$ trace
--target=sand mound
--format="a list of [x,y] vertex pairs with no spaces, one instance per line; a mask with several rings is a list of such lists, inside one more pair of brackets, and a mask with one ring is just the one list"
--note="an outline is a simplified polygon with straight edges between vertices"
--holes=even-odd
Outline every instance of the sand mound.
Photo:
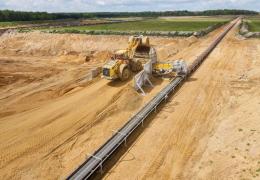
[[[0,44],[0,53],[3,55],[43,56],[54,56],[59,57],[58,60],[66,62],[70,60],[73,62],[81,62],[88,61],[93,55],[96,60],[101,56],[101,61],[111,55],[115,51],[119,49],[123,49],[127,47],[128,36],[93,36],[89,35],[67,34],[50,34],[38,32],[26,33],[17,33],[13,32],[11,33],[6,33],[1,37]],[[180,50],[188,46],[197,41],[197,37],[181,38],[177,39],[167,38],[151,37],[151,41],[153,46],[155,46],[158,51],[159,59],[164,59],[170,57],[174,55]]]
[[81,35],[67,34],[51,34],[36,32],[30,33],[7,33],[2,36],[0,43],[1,52],[5,54],[14,55],[19,55],[42,56],[49,56],[72,55],[82,55],[91,53],[93,51],[108,51],[106,50],[113,51],[118,49],[124,45],[128,45],[124,42],[127,42],[125,38],[119,37],[112,37],[114,36],[103,38],[103,36],[96,36],[98,37],[92,36]]

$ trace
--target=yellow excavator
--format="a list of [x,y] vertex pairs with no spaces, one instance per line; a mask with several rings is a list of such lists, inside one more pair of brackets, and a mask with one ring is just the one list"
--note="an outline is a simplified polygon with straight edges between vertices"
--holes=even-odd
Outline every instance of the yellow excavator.
[[103,77],[110,80],[119,79],[122,81],[128,80],[132,72],[139,72],[143,68],[141,59],[140,58],[136,58],[136,56],[142,54],[149,55],[150,47],[150,45],[149,38],[144,36],[131,36],[129,39],[127,49],[117,51],[105,65],[103,66],[102,71]]

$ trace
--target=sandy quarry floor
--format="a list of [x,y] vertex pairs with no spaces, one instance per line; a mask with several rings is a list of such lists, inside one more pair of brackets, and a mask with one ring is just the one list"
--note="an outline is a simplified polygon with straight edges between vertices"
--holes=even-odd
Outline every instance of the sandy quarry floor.
[[[24,34],[6,34],[1,37],[0,42],[0,93],[1,104],[0,111],[0,117],[15,114],[31,108],[39,102],[61,96],[67,93],[86,86],[90,84],[87,76],[90,69],[102,66],[106,60],[110,57],[113,51],[126,47],[127,37],[111,36],[93,36],[71,35],[56,35],[36,33]],[[170,59],[183,48],[195,43],[197,39],[193,37],[185,40],[174,40],[163,38],[157,38],[153,39],[154,46],[160,46],[159,51],[159,59]],[[32,100],[34,103],[27,103]]]
[[238,25],[235,27],[214,51],[200,68],[170,101],[162,110],[143,131],[143,132],[106,175],[104,179],[260,179],[260,77],[260,40],[254,39],[244,40],[236,34]]
[[[122,126],[134,112],[135,112],[167,83],[167,80],[156,79],[152,82],[157,86],[153,89],[146,89],[149,94],[145,98],[133,90],[131,81],[126,83],[116,82],[110,83],[106,80],[98,78],[89,82],[86,77],[90,69],[102,65],[115,49],[125,48],[128,37],[112,36],[57,35],[36,33],[22,34],[11,33],[1,36],[0,41],[0,104],[0,175],[5,178],[22,179],[38,178],[43,179],[64,178],[85,159],[86,155],[94,151],[112,135],[113,131]],[[170,59],[185,48],[203,41],[193,37],[186,39],[153,38],[152,43],[158,48],[159,59]]]
[[[121,127],[128,119],[134,113],[161,89],[166,84],[167,80],[153,79],[156,88],[148,89],[149,95],[144,97],[134,91],[130,80],[128,83],[114,82],[110,83],[105,80],[98,78],[90,82],[86,81],[86,74],[92,68],[102,65],[114,50],[126,47],[127,37],[112,36],[56,35],[50,34],[28,33],[30,34],[4,34],[0,39],[0,105],[0,175],[6,179],[56,179],[64,178],[85,159],[87,154],[90,154],[109,138],[115,130]],[[259,71],[259,40],[243,40],[236,38],[233,32],[210,57],[204,65],[181,90],[177,95],[152,122],[136,142],[106,177],[110,179],[135,178],[155,178],[164,179],[177,177],[190,179],[190,177],[209,177],[227,169],[224,165],[233,170],[236,163],[241,162],[238,156],[244,152],[249,167],[243,165],[245,177],[249,173],[249,169],[256,170],[251,161],[257,162],[258,153],[255,141],[260,132],[257,126],[257,105],[259,100],[257,94]],[[152,42],[158,50],[159,58],[167,60],[182,58],[190,62],[205,49],[208,45],[221,30],[220,29],[201,39],[192,38],[184,39],[153,38]],[[227,148],[237,142],[241,143],[237,151]],[[248,119],[247,113],[252,113],[252,120]],[[243,149],[243,140],[248,150]],[[235,158],[225,161],[234,154]],[[250,129],[250,122],[255,129]],[[214,152],[220,148],[220,153]],[[248,137],[252,137],[250,143]],[[215,141],[214,137],[220,139]]]

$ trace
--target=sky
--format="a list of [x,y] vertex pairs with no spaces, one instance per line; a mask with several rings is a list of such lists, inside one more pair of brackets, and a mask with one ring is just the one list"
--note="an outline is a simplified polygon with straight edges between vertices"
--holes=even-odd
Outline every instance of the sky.
[[104,11],[108,12],[129,11],[133,12],[138,11],[148,11],[185,10],[198,11],[196,10],[219,9],[244,9],[251,10],[260,11],[260,0],[0,0],[0,9],[7,9],[25,11],[36,11],[59,12],[97,12]]

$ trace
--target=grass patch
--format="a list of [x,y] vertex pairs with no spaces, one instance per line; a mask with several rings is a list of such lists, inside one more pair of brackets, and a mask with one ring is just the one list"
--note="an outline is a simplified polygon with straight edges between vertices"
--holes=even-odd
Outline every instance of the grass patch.
[[20,25],[24,25],[39,24],[39,25],[42,24],[46,24],[44,23],[50,24],[54,24],[68,22],[73,22],[78,21],[80,20],[69,19],[66,19],[62,20],[43,20],[27,21],[18,21],[4,22],[0,22],[0,27],[11,27]]
[[247,16],[246,19],[248,23],[249,27],[249,31],[252,32],[260,32],[260,15],[256,16]]
[[56,22],[54,21],[48,20],[44,21],[40,21],[40,20],[38,21],[21,21],[5,22],[0,22],[0,27],[14,27],[20,25],[36,24],[41,24],[49,22]]
[[228,22],[226,21],[221,19],[218,21],[214,20],[214,21],[207,20],[209,21],[199,21],[191,20],[193,21],[181,20],[176,20],[160,19],[156,18],[158,19],[151,19],[134,22],[126,22],[114,24],[108,24],[98,25],[88,26],[70,27],[56,28],[54,29],[61,30],[78,30],[82,31],[86,30],[91,31],[99,30],[118,31],[199,31],[215,24],[223,22]]
[[0,27],[9,27],[19,25],[19,23],[17,22],[0,22]]
[[250,20],[248,21],[249,27],[249,31],[252,32],[260,32],[260,19],[258,20]]
[[232,19],[233,18],[235,18],[231,16],[229,17],[221,17],[205,16],[188,16],[184,17],[182,16],[180,17],[161,17],[157,18],[160,19],[170,21],[184,21],[188,22],[197,21],[208,21],[213,22],[228,21]]

